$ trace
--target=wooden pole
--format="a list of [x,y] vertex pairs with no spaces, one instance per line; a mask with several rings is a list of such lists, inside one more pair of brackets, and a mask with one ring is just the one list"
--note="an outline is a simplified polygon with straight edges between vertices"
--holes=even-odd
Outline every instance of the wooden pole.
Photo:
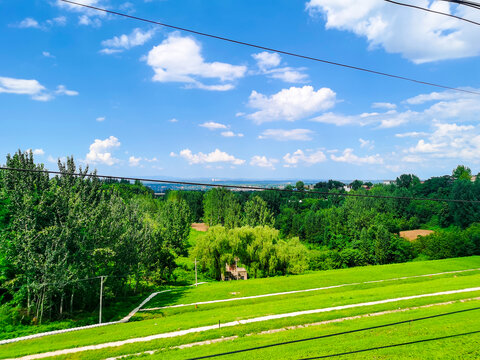
[[195,257],[195,284],[196,288],[198,286],[197,279],[197,260]]
[[103,288],[104,276],[101,276],[100,279],[100,297],[99,314],[99,324],[103,323],[102,322],[102,308],[103,292]]

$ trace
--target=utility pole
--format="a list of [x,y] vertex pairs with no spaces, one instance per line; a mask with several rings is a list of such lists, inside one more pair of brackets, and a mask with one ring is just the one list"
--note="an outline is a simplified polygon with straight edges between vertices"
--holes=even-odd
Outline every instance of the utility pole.
[[198,286],[197,281],[197,260],[195,257],[195,284],[196,288]]
[[100,297],[99,314],[99,324],[103,323],[102,322],[102,308],[103,292],[103,288],[104,276],[101,276],[100,279]]

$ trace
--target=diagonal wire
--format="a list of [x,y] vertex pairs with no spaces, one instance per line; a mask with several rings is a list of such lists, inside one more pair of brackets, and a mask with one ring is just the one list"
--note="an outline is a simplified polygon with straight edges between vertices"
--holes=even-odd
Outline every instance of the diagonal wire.
[[480,200],[449,199],[441,198],[422,198],[399,196],[370,195],[366,194],[337,193],[333,193],[322,191],[302,191],[290,189],[269,188],[254,186],[220,184],[218,184],[169,180],[150,179],[146,178],[124,177],[106,175],[78,173],[63,173],[59,171],[14,168],[4,167],[0,167],[0,170],[23,172],[39,173],[55,175],[64,175],[93,178],[100,178],[112,180],[121,180],[138,181],[148,183],[173,184],[181,185],[198,186],[233,189],[240,189],[254,191],[275,191],[293,193],[315,194],[327,196],[349,197],[382,199],[405,200],[416,200],[423,201],[444,202],[459,203],[480,204]]
[[378,75],[397,79],[416,83],[435,87],[445,89],[457,91],[471,94],[480,95],[480,92],[433,83],[398,75],[383,72],[371,69],[346,64],[308,56],[272,48],[261,45],[250,43],[212,34],[202,32],[191,29],[168,24],[119,12],[80,3],[69,0],[58,0],[66,3],[87,8],[98,11],[131,19],[145,22],[170,28],[199,35],[233,43],[240,45],[247,46],[268,51],[275,52],[286,55],[336,66],[371,73]]
[[[208,355],[189,359],[187,360],[198,360],[230,355],[269,348],[273,347],[286,345],[316,340],[349,334],[384,328],[404,324],[436,318],[473,311],[480,310],[480,306],[474,308],[466,309],[423,317],[406,320],[385,324],[363,328],[324,335],[308,338],[300,339],[277,343],[260,346],[227,352]],[[375,349],[360,350],[359,352],[373,350]],[[339,356],[335,354],[336,355],[328,355],[325,357],[335,356]],[[344,355],[349,353],[343,353],[338,355]]]
[[[472,20],[467,19],[451,14],[438,11],[423,7],[404,3],[391,0],[385,0],[383,1],[397,5],[413,8],[437,14],[446,16],[460,20],[471,23],[476,25],[480,25],[480,23]],[[447,0],[445,1],[452,2],[448,0]]]

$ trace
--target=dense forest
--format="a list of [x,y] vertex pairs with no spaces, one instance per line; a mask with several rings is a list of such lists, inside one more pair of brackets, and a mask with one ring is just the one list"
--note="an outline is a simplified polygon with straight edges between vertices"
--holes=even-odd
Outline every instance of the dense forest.
[[[315,184],[314,189],[307,189],[301,181],[283,191],[230,191],[224,188],[215,188],[208,191],[168,191],[162,198],[156,198],[152,190],[139,182],[101,180],[86,168],[77,167],[72,157],[64,163],[58,162],[60,175],[53,177],[41,172],[0,171],[0,323],[11,318],[20,319],[25,323],[40,323],[46,320],[67,318],[78,312],[95,310],[98,306],[98,279],[102,276],[110,279],[105,284],[105,297],[110,299],[140,292],[146,286],[182,283],[192,272],[194,258],[198,260],[203,277],[219,280],[227,264],[236,261],[247,268],[250,277],[261,277],[300,273],[305,271],[410,261],[417,259],[435,259],[480,254],[480,203],[413,200],[405,198],[480,200],[480,178],[473,179],[470,169],[460,165],[449,175],[432,178],[422,182],[415,175],[404,174],[388,185],[353,181],[349,194],[374,195],[380,198],[342,196],[346,190],[341,182],[332,180]],[[6,159],[6,167],[22,169],[43,170],[45,165],[35,163],[32,153],[19,151]],[[434,233],[411,242],[399,237],[399,231],[419,228],[432,229]],[[192,238],[191,222],[204,222],[210,226],[209,230]]]

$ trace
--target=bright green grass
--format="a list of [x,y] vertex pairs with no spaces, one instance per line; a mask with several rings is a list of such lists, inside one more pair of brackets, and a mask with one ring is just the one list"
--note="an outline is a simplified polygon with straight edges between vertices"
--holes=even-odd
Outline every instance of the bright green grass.
[[[140,353],[149,350],[167,349],[173,346],[211,339],[215,339],[237,335],[239,339],[214,345],[207,345],[190,349],[162,351],[146,358],[177,359],[185,359],[193,357],[241,349],[291,340],[306,338],[378,325],[477,307],[480,307],[480,301],[468,301],[468,302],[424,308],[397,313],[344,321],[340,323],[325,324],[301,329],[290,330],[273,334],[260,334],[258,333],[269,328],[255,324],[244,325],[234,328],[227,328],[169,339],[156,340],[145,343],[128,344],[124,346],[55,357],[56,360],[65,359],[78,359],[97,360],[120,355]],[[478,310],[470,313],[452,315],[440,318],[415,322],[410,325],[403,325],[355,334],[345,335],[330,339],[325,339],[257,351],[238,355],[233,359],[270,359],[291,358],[296,359],[300,357],[299,351],[309,350],[308,356],[359,349],[398,342],[411,341],[417,339],[472,331],[468,329],[480,329],[480,314]],[[465,346],[462,341],[472,342],[473,336],[464,339],[450,340],[442,340],[446,344],[432,343],[436,347],[440,346],[453,347],[461,346],[461,352],[453,351],[435,353],[446,356],[443,358],[454,358],[458,355],[468,359],[468,351],[477,351],[478,344]],[[397,348],[390,351],[384,350],[373,353],[366,353],[365,359],[372,359],[382,353],[385,359],[397,356],[403,358],[411,352],[416,353],[419,349],[414,346],[410,347]],[[422,350],[422,355],[413,358],[428,358],[431,347],[426,350]],[[271,324],[271,329],[283,328],[288,324]],[[427,347],[432,345],[422,344]]]
[[[121,324],[95,329],[85,330],[67,334],[56,335],[28,341],[0,346],[0,357],[4,358],[79,346],[138,337],[177,330],[218,323],[218,319],[223,323],[244,318],[250,318],[264,315],[350,304],[404,296],[478,286],[480,282],[480,274],[473,272],[468,272],[455,275],[447,275],[430,278],[429,277],[405,280],[397,282],[386,282],[300,294],[273,297],[219,304],[205,305],[196,310],[192,307],[165,310],[163,313],[154,315],[162,317],[125,324]],[[311,321],[316,321],[377,311],[390,309],[400,306],[412,306],[440,302],[446,300],[468,298],[480,295],[480,292],[429,298],[425,298],[367,307],[332,313],[327,313],[270,321],[265,324],[255,324],[258,328],[280,324],[299,324]],[[479,257],[467,259],[456,259],[456,261],[466,260],[467,268],[478,266]],[[439,263],[446,267],[446,262],[430,262],[435,270],[430,272],[438,272]],[[378,268],[388,268],[392,266],[377,267],[377,271],[381,273]],[[477,261],[472,264],[472,259]],[[337,271],[341,273],[346,271]]]
[[[445,336],[467,332],[480,329],[480,315],[478,310],[474,312],[469,312],[363,332],[283,346],[233,355],[228,355],[228,359],[297,359],[344,352],[418,340]],[[153,359],[184,359],[242,349],[298,339],[307,338],[405,320],[417,317],[429,316],[436,312],[446,312],[479,306],[479,302],[464,304],[457,304],[436,309],[426,309],[388,315],[375,318],[365,318],[346,322],[293,330],[272,334],[255,335],[228,342],[180,350],[174,350],[162,351],[148,358]],[[341,357],[343,359],[478,359],[480,355],[480,334],[468,336],[374,351]]]
[[173,293],[163,294],[153,299],[144,307],[160,307],[168,305],[183,304],[213,300],[257,295],[262,294],[307,289],[326,286],[392,278],[476,268],[480,268],[480,255],[472,257],[407,263],[378,266],[372,266],[314,272],[302,275],[269,278],[263,279],[250,279],[246,281],[216,282],[205,284],[198,287],[183,288]]

